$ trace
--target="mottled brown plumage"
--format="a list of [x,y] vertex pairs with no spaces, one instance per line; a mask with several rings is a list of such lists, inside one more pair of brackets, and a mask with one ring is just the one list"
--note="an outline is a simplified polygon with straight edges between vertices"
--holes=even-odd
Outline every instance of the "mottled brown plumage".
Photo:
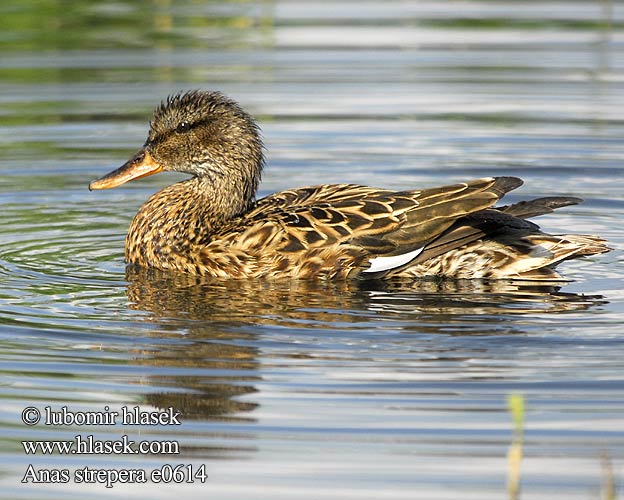
[[549,197],[493,209],[493,205],[507,192],[523,184],[521,180],[513,177],[491,177],[435,188],[398,192],[351,184],[313,186],[279,192],[255,202],[255,196],[264,162],[261,137],[253,119],[231,100],[217,92],[194,91],[170,97],[155,109],[146,143],[125,165],[89,185],[91,189],[104,189],[162,171],[178,171],[190,174],[192,178],[172,185],[156,193],[141,207],[130,227],[126,242],[126,259],[130,264],[222,278],[376,278],[438,276],[456,278],[514,278],[549,281],[562,279],[552,268],[564,259],[609,251],[603,240],[593,235],[547,235],[525,218],[547,213],[559,207],[580,202],[578,198]]

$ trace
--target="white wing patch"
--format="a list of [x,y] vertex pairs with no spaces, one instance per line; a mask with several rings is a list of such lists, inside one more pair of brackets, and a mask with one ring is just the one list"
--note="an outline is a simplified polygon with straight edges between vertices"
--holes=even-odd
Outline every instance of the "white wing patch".
[[381,257],[375,257],[370,260],[370,267],[362,271],[367,273],[385,271],[399,267],[409,262],[421,253],[424,247],[422,247],[407,253],[393,256]]

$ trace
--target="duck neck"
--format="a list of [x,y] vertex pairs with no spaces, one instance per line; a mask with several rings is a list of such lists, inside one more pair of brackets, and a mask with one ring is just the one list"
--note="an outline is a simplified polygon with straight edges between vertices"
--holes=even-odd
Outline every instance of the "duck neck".
[[184,182],[185,188],[189,194],[201,208],[198,207],[206,221],[207,225],[214,229],[243,214],[249,210],[254,202],[257,182],[253,185],[243,185],[237,180],[226,176],[218,177],[196,177]]
[[235,218],[247,212],[253,204],[255,188],[248,184],[243,192],[233,179],[216,177],[222,182],[215,182],[215,177],[205,177],[193,177],[193,178],[173,184],[156,193],[142,206],[131,223],[126,240],[126,261],[130,263],[166,269],[188,270],[189,265],[194,267],[198,249],[209,243],[216,232]]

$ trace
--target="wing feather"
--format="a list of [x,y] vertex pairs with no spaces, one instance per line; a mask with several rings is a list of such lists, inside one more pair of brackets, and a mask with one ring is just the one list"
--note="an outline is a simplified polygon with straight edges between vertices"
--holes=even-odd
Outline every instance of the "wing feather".
[[280,192],[258,201],[256,207],[237,222],[251,228],[257,225],[266,226],[267,220],[271,221],[268,231],[252,231],[258,247],[263,238],[276,244],[276,250],[292,257],[296,254],[305,254],[315,248],[347,245],[354,256],[369,256],[362,262],[363,269],[369,268],[371,259],[398,257],[394,259],[376,260],[385,264],[378,267],[381,274],[392,270],[392,262],[398,267],[406,266],[419,254],[425,245],[438,237],[459,219],[492,206],[506,192],[520,185],[521,180],[508,177],[478,179],[474,181],[429,189],[397,192],[351,184],[314,186]]

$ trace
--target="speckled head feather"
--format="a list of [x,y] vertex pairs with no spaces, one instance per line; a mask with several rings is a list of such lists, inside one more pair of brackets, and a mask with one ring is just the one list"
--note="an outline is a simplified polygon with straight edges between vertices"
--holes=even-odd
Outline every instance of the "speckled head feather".
[[183,172],[211,181],[217,189],[224,178],[236,182],[242,197],[248,200],[252,200],[259,184],[264,163],[263,147],[258,126],[250,115],[241,109],[237,103],[218,92],[194,90],[171,95],[154,110],[145,147],[164,170]]
[[211,91],[192,90],[170,95],[155,108],[150,124],[150,130],[148,141],[152,142],[165,135],[177,131],[183,131],[185,127],[193,127],[205,122],[216,119],[220,116],[228,120],[228,124],[232,124],[231,119],[235,118],[246,125],[250,124],[257,134],[258,129],[250,115],[243,111],[237,103],[219,92]]

